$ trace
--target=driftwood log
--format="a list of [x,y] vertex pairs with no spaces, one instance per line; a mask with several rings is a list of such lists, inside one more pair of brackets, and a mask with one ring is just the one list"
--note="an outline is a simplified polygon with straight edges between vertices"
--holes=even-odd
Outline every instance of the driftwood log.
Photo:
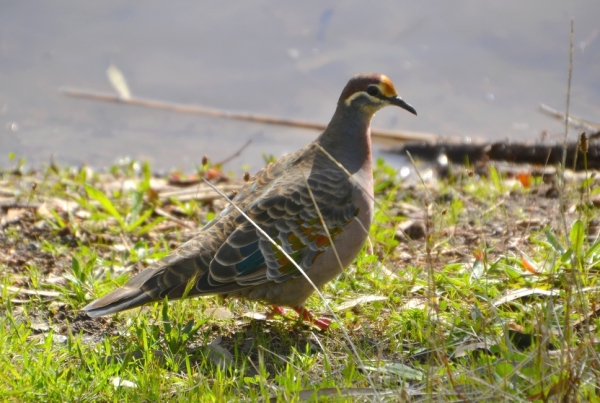
[[[480,144],[470,144],[444,143],[440,142],[434,143],[418,142],[420,143],[408,143],[404,146],[391,151],[405,156],[407,151],[415,158],[427,161],[438,161],[441,156],[445,156],[449,162],[464,164],[475,164],[490,161],[501,161],[513,163],[540,165],[554,165],[562,163],[563,149],[563,144],[535,144],[500,142]],[[594,169],[600,169],[600,141],[589,141],[586,159],[578,142],[571,142],[567,144],[566,168],[575,170]]]

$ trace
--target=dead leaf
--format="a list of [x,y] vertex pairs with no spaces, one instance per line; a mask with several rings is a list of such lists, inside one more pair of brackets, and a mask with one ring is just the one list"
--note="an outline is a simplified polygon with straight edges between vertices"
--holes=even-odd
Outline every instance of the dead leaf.
[[31,300],[29,299],[10,299],[10,302],[16,305],[26,304],[31,303]]
[[521,172],[517,174],[517,178],[521,184],[524,188],[528,188],[532,185],[531,184],[532,177],[530,173]]
[[422,297],[418,297],[416,298],[412,298],[404,304],[401,308],[401,310],[408,309],[413,309],[424,308],[426,305],[426,299]]
[[18,193],[16,191],[9,188],[4,187],[0,187],[0,195],[5,196],[11,197],[16,197]]
[[38,216],[49,219],[52,218],[53,218],[53,216],[48,207],[48,203],[44,202],[37,208],[36,212]]
[[3,228],[8,225],[17,223],[23,218],[27,211],[26,209],[20,208],[9,208],[5,216],[0,220],[0,228]]
[[234,318],[234,316],[232,312],[228,309],[224,307],[219,307],[215,308],[210,308],[205,310],[204,312],[206,316],[221,320],[229,320]]
[[60,292],[52,291],[38,290],[34,290],[22,288],[15,287],[11,286],[6,287],[9,292],[20,294],[33,295],[44,297],[58,297],[62,295]]
[[115,388],[123,387],[130,388],[137,388],[137,384],[131,381],[121,379],[120,377],[115,377],[110,380]]
[[424,379],[425,374],[420,370],[404,364],[397,362],[383,362],[383,365],[373,366],[365,366],[364,369],[368,371],[378,372],[383,374],[401,378],[407,380],[420,381]]
[[515,223],[516,227],[520,228],[521,229],[528,229],[532,230],[541,228],[544,224],[544,220],[540,218],[530,218],[532,219],[517,220]]
[[379,268],[384,275],[387,276],[392,277],[396,277],[397,279],[398,275],[396,273],[390,270],[384,265],[380,265]]
[[521,260],[521,262],[523,266],[526,270],[532,274],[539,274],[539,271],[533,263],[524,257],[522,257]]
[[202,180],[198,175],[194,174],[185,175],[178,172],[173,172],[169,177],[168,184],[173,186],[182,187],[187,187],[199,184]]
[[267,318],[266,314],[259,312],[248,312],[242,315],[245,317],[255,320],[263,321],[268,319]]
[[108,80],[112,86],[118,94],[120,98],[128,100],[131,99],[131,93],[124,75],[113,63],[108,68],[106,72]]
[[508,324],[508,328],[511,330],[520,332],[525,333],[525,331],[524,327],[513,322],[512,322]]
[[548,290],[537,288],[520,288],[508,292],[494,301],[493,305],[496,307],[505,303],[528,296],[533,295],[552,296],[556,296],[560,294],[560,290]]
[[88,219],[92,216],[91,212],[84,210],[80,210],[75,213],[75,215],[76,217],[82,219]]
[[346,301],[336,307],[335,311],[338,312],[349,309],[361,304],[376,301],[381,301],[386,300],[389,298],[384,296],[370,295],[362,295]]
[[473,343],[462,345],[456,348],[455,352],[450,356],[453,358],[459,358],[465,356],[469,352],[480,350],[485,351],[489,351],[489,347],[494,343],[486,342],[476,342],[478,343]]
[[50,330],[50,325],[49,327],[48,323],[32,323],[30,326],[31,329],[36,332],[46,332]]
[[55,197],[50,200],[50,204],[54,209],[58,211],[62,211],[69,214],[73,213],[79,208],[79,204],[76,202]]

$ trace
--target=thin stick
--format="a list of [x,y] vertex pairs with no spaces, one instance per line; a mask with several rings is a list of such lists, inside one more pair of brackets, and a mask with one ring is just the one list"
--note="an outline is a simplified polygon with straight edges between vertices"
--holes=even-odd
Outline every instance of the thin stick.
[[441,363],[445,366],[451,386],[461,401],[469,401],[459,389],[455,382],[452,370],[450,367],[448,358],[446,352],[445,339],[442,328],[439,324],[442,323],[439,305],[434,299],[435,295],[435,281],[433,264],[432,259],[432,255],[431,226],[429,214],[429,208],[431,205],[432,196],[410,152],[406,151],[407,155],[420,181],[428,196],[429,200],[425,199],[425,234],[426,260],[428,276],[428,305],[435,316],[436,320],[436,325],[434,331],[439,329],[439,340],[441,343],[441,349],[437,348],[435,350]]
[[[567,140],[569,124],[570,100],[571,81],[572,77],[573,55],[574,29],[574,18],[571,19],[570,36],[569,61],[568,82],[566,98],[565,127],[562,162],[560,172],[561,183],[560,184],[559,205],[563,226],[565,239],[568,246],[572,246],[567,228],[565,205],[565,186],[564,173],[566,168],[567,146]],[[564,348],[561,349],[561,370],[572,373],[571,337],[572,333],[570,321],[572,298],[572,287],[577,285],[577,281],[576,272],[577,268],[576,264],[578,257],[574,253],[572,258],[571,283],[567,288],[565,297],[565,301],[564,323],[563,327],[564,331]],[[568,401],[568,391],[564,398]]]
[[252,143],[253,139],[249,139],[243,146],[238,149],[235,153],[221,161],[220,161],[214,164],[217,166],[222,165],[224,165],[230,161],[237,157]]
[[[330,243],[330,245],[334,253],[340,267],[341,271],[343,271],[344,267],[338,254],[337,249],[330,234],[329,230],[325,222],[318,206],[315,198],[309,183],[303,172],[301,172],[311,199],[317,213],[318,217]],[[357,217],[357,221],[361,221],[358,219]]]
[[[175,190],[170,190],[159,192],[159,198],[163,201],[167,200],[173,197],[178,199],[184,196],[195,196],[201,198],[205,196],[219,196],[209,187],[197,186],[187,188]],[[222,185],[218,187],[221,191],[226,192],[238,191],[243,187],[240,185]]]
[[173,222],[188,229],[192,230],[199,229],[194,226],[176,217],[175,217],[164,210],[158,207],[154,207],[154,212],[158,215],[164,217]]
[[567,244],[570,246],[570,240],[568,235],[564,202],[565,183],[564,174],[566,168],[567,148],[569,123],[570,103],[570,94],[572,77],[573,55],[574,25],[574,17],[571,21],[570,38],[569,59],[568,82],[566,98],[565,125],[565,132],[564,136],[562,162],[560,171],[561,189],[559,200],[559,208],[561,212],[564,232]]
[[[74,89],[62,89],[59,91],[68,96],[72,97],[89,99],[98,101],[119,103],[150,108],[166,110],[183,113],[195,114],[267,124],[285,126],[323,131],[328,125],[319,123],[301,120],[286,119],[262,115],[256,115],[238,112],[232,112],[195,105],[188,105],[161,101],[152,99],[135,97],[125,98],[109,93],[103,93]],[[439,136],[429,133],[403,131],[381,130],[372,130],[371,135],[373,139],[384,143],[395,142],[418,141],[435,141]]]
[[539,104],[539,111],[546,115],[553,117],[560,120],[564,122],[568,122],[568,125],[576,129],[586,131],[590,133],[594,133],[600,131],[600,124],[595,123],[586,121],[572,116],[567,117],[565,114],[550,107],[544,104]]

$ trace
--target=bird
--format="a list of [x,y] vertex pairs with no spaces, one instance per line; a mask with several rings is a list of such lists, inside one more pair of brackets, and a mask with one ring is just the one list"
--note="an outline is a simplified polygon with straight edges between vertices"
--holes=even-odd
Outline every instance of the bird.
[[362,73],[352,77],[342,91],[333,116],[325,130],[313,141],[299,150],[284,156],[268,165],[247,180],[244,186],[223,211],[201,229],[199,234],[130,279],[126,284],[82,308],[91,318],[123,311],[166,298],[170,300],[205,295],[216,295],[257,301],[271,306],[270,315],[285,313],[285,307],[290,307],[298,313],[301,319],[325,331],[332,322],[328,317],[316,318],[303,305],[314,290],[299,267],[318,289],[339,275],[356,258],[367,238],[374,212],[374,203],[370,123],[376,112],[387,106],[397,106],[415,115],[417,110],[399,96],[391,80],[385,75],[377,73]]

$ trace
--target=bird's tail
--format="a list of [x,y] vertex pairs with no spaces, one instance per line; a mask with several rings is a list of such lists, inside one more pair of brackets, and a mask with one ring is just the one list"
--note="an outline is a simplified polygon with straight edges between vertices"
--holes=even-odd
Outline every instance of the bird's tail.
[[154,284],[156,282],[157,274],[161,274],[161,269],[157,270],[153,268],[148,268],[143,271],[132,278],[127,284],[96,300],[86,306],[82,309],[91,317],[96,317],[110,314],[134,308],[159,299],[162,289]]
[[96,317],[106,315],[141,306],[156,299],[139,288],[128,287],[126,285],[85,306],[82,310],[86,312],[89,317]]

